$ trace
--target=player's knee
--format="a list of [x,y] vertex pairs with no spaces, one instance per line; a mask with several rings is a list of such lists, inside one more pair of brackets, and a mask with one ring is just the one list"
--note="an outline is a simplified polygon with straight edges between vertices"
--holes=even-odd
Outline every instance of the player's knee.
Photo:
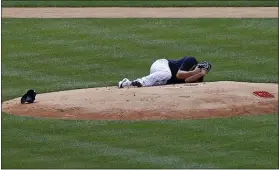
[[172,75],[171,72],[165,71],[163,73],[162,71],[161,79],[163,80],[167,80],[171,79]]

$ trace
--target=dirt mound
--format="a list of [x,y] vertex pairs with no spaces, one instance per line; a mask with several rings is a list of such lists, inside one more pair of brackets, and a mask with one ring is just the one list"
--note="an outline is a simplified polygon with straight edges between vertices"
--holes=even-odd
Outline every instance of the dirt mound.
[[[195,118],[214,117],[238,115],[251,114],[259,114],[274,113],[278,112],[278,84],[251,83],[222,81],[223,82],[215,82],[190,84],[172,85],[141,88],[129,88],[119,89],[116,87],[93,88],[37,94],[35,103],[31,104],[20,104],[20,98],[18,98],[2,103],[2,111],[17,115],[40,117],[47,117],[65,119],[79,119],[102,120],[132,120],[163,119],[176,119]],[[264,91],[269,93],[274,96],[270,98],[260,97],[254,94],[255,91]]]

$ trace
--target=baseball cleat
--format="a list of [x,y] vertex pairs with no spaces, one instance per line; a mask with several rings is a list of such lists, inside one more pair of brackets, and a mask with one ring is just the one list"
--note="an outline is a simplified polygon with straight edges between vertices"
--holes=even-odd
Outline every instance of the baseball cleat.
[[122,88],[130,86],[131,84],[130,80],[126,78],[125,78],[121,81],[119,81],[118,86],[120,88]]
[[131,82],[132,86],[142,87],[143,86],[141,82],[139,81],[141,80],[134,80],[133,82],[132,80],[132,84]]

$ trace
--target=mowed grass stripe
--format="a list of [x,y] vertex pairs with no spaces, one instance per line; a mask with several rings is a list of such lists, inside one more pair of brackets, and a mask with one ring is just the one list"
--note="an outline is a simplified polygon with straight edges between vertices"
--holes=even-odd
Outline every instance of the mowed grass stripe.
[[73,1],[49,1],[51,0],[43,1],[29,1],[23,0],[19,1],[11,0],[6,0],[2,2],[2,7],[198,7],[200,6],[205,7],[212,6],[214,7],[219,6],[223,7],[230,6],[236,7],[241,6],[248,6],[246,7],[255,6],[261,7],[264,6],[278,6],[278,2],[274,0],[256,1],[247,0],[245,1],[238,0],[226,1],[224,0],[214,1],[162,1],[158,0],[154,1],[145,0],[139,1],[132,0],[122,1],[119,0],[115,1]]
[[[93,168],[97,168],[101,167],[106,168],[142,167],[165,168],[216,168],[220,167],[235,168],[249,168],[253,167],[264,168],[276,167],[277,163],[277,139],[276,134],[279,132],[275,128],[277,124],[277,114],[256,116],[252,118],[248,116],[228,118],[195,120],[171,121],[134,121],[130,122],[120,121],[63,121],[59,120],[26,118],[13,116],[5,117],[3,122],[3,126],[5,130],[3,134],[3,145],[8,146],[3,152],[3,161],[10,167],[21,167],[36,168],[40,167],[53,168],[78,168],[82,167]],[[11,159],[9,163],[4,160],[10,157],[19,158],[20,162],[15,159]],[[119,162],[108,162],[105,160],[119,160]],[[108,159],[102,160],[103,156]],[[10,140],[7,141],[7,134]],[[21,138],[20,142],[16,140]],[[62,161],[61,157],[65,157]],[[76,162],[75,166],[72,162]]]

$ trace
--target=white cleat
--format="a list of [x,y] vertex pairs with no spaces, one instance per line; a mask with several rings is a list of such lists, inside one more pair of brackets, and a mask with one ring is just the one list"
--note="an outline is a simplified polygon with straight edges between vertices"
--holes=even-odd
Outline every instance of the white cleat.
[[119,81],[118,86],[120,88],[128,87],[131,86],[131,81],[129,79],[125,78],[121,81]]

